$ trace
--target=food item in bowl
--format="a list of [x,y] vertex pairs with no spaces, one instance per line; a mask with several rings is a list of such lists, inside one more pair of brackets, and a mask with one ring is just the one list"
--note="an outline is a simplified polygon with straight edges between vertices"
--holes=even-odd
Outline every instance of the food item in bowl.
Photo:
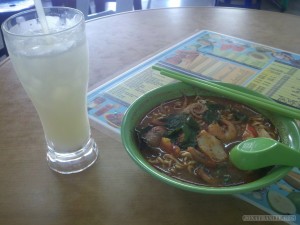
[[148,112],[136,127],[136,132],[140,150],[142,154],[150,164],[160,171],[170,176],[183,181],[199,185],[213,186],[217,187],[238,185],[254,181],[265,175],[272,168],[266,168],[253,171],[242,171],[236,168],[229,160],[228,156],[231,149],[236,145],[249,138],[262,137],[266,137],[281,141],[277,130],[270,120],[254,110],[242,104],[226,99],[214,97],[188,96],[182,96],[182,97],[165,102]]

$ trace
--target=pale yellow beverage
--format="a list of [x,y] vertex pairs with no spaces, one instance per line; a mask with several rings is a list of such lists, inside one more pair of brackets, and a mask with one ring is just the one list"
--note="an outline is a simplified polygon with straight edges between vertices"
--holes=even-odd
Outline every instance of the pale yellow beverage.
[[98,153],[96,144],[90,136],[90,128],[87,111],[86,97],[88,82],[88,50],[86,38],[84,30],[85,27],[84,18],[81,12],[77,10],[69,8],[50,8],[45,11],[47,20],[49,26],[46,33],[42,28],[38,20],[32,18],[36,16],[34,11],[26,12],[12,18],[4,23],[2,27],[9,54],[15,70],[23,86],[33,103],[41,120],[47,143],[48,150],[47,157],[50,168],[61,173],[71,173],[78,172],[88,167],[96,160]]
[[85,145],[90,135],[90,130],[86,107],[86,94],[88,78],[87,46],[85,41],[81,41],[83,42],[65,49],[65,46],[61,46],[61,50],[58,45],[53,51],[43,55],[43,49],[39,52],[35,52],[34,56],[26,55],[10,55],[12,61],[19,78],[37,110],[39,114],[44,130],[48,142],[52,142],[57,151],[62,152],[72,151]]

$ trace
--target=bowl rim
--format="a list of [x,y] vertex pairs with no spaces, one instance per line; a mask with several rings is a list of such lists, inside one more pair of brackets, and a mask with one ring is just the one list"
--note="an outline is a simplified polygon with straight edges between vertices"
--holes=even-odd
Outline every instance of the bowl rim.
[[[141,106],[145,105],[145,101],[149,101],[160,92],[165,92],[170,89],[174,89],[175,93],[181,88],[186,88],[191,87],[194,89],[202,89],[182,82],[176,82],[153,90],[141,96],[133,102],[124,115],[121,128],[121,137],[122,143],[127,152],[136,164],[155,178],[160,180],[170,185],[184,190],[201,193],[214,194],[237,194],[257,190],[272,184],[284,177],[294,167],[282,166],[277,166],[269,173],[265,176],[259,179],[249,183],[234,186],[214,187],[202,185],[198,185],[182,181],[172,177],[158,170],[146,161],[135,144],[133,136],[135,132],[132,125],[132,120],[135,112],[141,108]],[[292,128],[294,133],[293,136],[298,136],[298,140],[300,136],[299,127],[295,121],[291,119],[277,115],[272,114],[276,120],[284,121],[285,124]],[[262,95],[250,90],[248,91],[252,93],[261,96]],[[297,141],[296,146],[299,149],[300,144]],[[141,112],[140,117],[144,116]],[[152,106],[150,109],[154,108],[156,106]],[[231,87],[233,85],[227,84]],[[140,120],[140,118],[135,120]]]

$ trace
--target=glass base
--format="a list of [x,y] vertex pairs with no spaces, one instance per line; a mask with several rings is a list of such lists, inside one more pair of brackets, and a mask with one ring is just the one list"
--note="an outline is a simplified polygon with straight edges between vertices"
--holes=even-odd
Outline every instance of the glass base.
[[97,146],[95,142],[92,138],[90,138],[86,145],[82,148],[72,153],[59,153],[55,152],[55,150],[49,146],[48,145],[47,159],[49,167],[53,170],[59,173],[64,174],[69,174],[81,172],[91,166],[96,160],[98,156],[98,150]]

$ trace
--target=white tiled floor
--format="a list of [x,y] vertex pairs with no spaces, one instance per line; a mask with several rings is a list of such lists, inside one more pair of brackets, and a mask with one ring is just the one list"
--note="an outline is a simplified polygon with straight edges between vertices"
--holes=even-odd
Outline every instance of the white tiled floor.
[[[215,0],[142,0],[143,8],[150,6],[150,8],[173,7],[188,6],[212,6],[215,4]],[[284,12],[287,13],[293,14],[297,15],[300,15],[300,0],[289,0],[288,9]],[[274,4],[273,0],[262,0],[261,7],[262,10],[275,11],[279,12],[279,8]],[[235,2],[244,2],[244,0],[235,0]]]
[[144,0],[142,1],[143,7],[143,8],[148,6],[148,8],[159,8],[172,7],[176,7],[195,6],[213,6],[215,5],[215,1],[213,0]]

